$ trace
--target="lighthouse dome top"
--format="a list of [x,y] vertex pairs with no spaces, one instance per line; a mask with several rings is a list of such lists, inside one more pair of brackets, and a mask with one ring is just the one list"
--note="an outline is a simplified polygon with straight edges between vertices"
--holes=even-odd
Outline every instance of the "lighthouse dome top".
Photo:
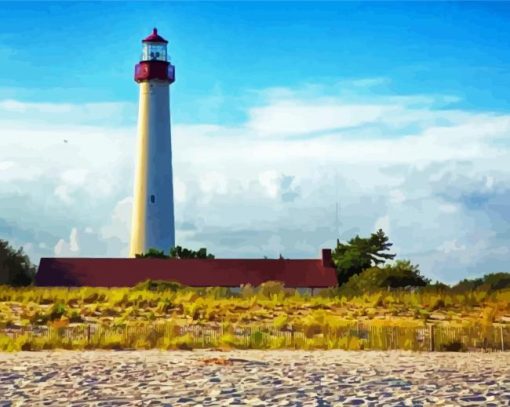
[[169,42],[159,35],[158,36],[157,28],[154,28],[152,34],[145,38],[145,39],[141,41],[144,42],[164,43],[168,43]]

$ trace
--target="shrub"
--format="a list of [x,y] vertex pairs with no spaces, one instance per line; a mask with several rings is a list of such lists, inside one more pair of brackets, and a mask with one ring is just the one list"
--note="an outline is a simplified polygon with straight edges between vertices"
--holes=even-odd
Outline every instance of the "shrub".
[[421,291],[423,293],[433,293],[438,294],[447,293],[451,291],[451,287],[447,285],[438,281],[434,282],[436,283],[430,284],[422,288]]
[[275,294],[279,298],[284,298],[286,295],[284,284],[280,281],[267,281],[258,286],[257,293],[260,296],[264,298],[272,299]]
[[254,288],[251,284],[245,284],[247,285],[242,285],[240,289],[240,296],[243,298],[247,298],[252,297],[254,296],[256,292]]
[[429,280],[420,275],[418,266],[413,265],[407,260],[399,260],[393,265],[387,265],[383,268],[377,267],[371,267],[358,274],[353,276],[340,288],[339,292],[351,295],[377,291],[382,289],[393,288],[400,288],[409,286],[416,287],[422,287],[428,284]]
[[510,273],[491,273],[484,276],[480,278],[470,279],[465,279],[456,284],[452,289],[456,292],[463,292],[479,290],[484,291],[491,291],[502,290],[510,287]]

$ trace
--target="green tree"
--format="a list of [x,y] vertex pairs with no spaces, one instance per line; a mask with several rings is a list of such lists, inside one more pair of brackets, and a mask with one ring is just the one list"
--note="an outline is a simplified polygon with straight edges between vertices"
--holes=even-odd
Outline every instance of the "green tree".
[[138,258],[169,258],[169,256],[164,253],[164,251],[153,248],[149,248],[148,252],[141,254],[136,254],[135,257]]
[[382,253],[389,250],[393,244],[389,242],[389,238],[385,234],[381,228],[376,233],[372,233],[369,238],[362,238],[357,235],[345,244],[341,243],[337,239],[337,246],[333,252],[332,257],[336,267],[338,280],[340,285],[347,282],[352,276],[360,274],[365,269],[382,264],[386,261],[394,258],[397,254]]
[[192,258],[197,259],[214,259],[214,255],[208,254],[206,248],[201,248],[197,251],[181,247],[182,246],[177,246],[170,249],[169,255],[165,254],[162,250],[151,248],[146,253],[140,254],[135,255],[136,258],[163,258],[184,259],[188,259]]
[[36,267],[32,265],[28,256],[23,251],[22,247],[17,250],[11,247],[7,241],[0,239],[0,284],[6,284],[14,286],[21,286],[32,285],[36,271]]
[[208,254],[206,248],[201,248],[197,251],[192,250],[184,248],[180,246],[176,246],[170,250],[170,258],[184,259],[188,258],[203,259],[214,259],[214,255]]

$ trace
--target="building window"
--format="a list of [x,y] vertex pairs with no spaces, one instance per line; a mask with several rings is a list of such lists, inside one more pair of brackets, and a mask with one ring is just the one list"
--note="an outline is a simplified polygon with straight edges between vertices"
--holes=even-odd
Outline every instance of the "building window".
[[151,195],[150,199],[151,201],[151,203],[155,203],[155,195]]

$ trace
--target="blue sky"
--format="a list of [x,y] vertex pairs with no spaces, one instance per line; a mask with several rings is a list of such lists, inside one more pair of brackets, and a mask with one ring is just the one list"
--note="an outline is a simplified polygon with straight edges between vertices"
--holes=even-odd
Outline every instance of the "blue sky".
[[80,102],[103,100],[108,101],[136,101],[132,78],[133,65],[139,53],[140,41],[155,25],[168,38],[172,57],[178,69],[179,79],[175,86],[175,119],[188,122],[202,119],[188,112],[197,99],[219,90],[237,101],[227,102],[225,115],[231,115],[247,90],[274,87],[289,87],[309,82],[354,78],[381,77],[394,79],[381,90],[389,92],[406,93],[438,92],[454,94],[462,98],[461,107],[503,109],[509,107],[506,91],[510,84],[508,69],[510,56],[505,39],[510,37],[510,28],[507,24],[510,8],[507,3],[351,3],[329,2],[316,4],[303,2],[224,2],[88,3],[60,2],[10,3],[2,3],[0,42],[14,53],[1,59],[10,62],[2,67],[1,86],[18,88],[23,81],[24,87],[33,88],[29,100]]
[[[503,3],[430,3],[182,2],[18,3],[1,2],[0,7],[0,236],[25,247],[36,263],[42,255],[124,256],[129,233],[138,92],[132,73],[140,53],[140,42],[155,26],[169,42],[169,52],[176,67],[176,81],[171,88],[177,232],[178,243],[192,247],[206,246],[219,257],[278,257],[317,257],[321,247],[331,247],[337,235],[346,240],[356,233],[366,235],[382,226],[390,235],[398,255],[420,264],[425,275],[448,282],[489,272],[507,271],[510,217],[506,204],[510,189],[508,136],[510,129],[510,49],[508,45],[510,5]],[[336,201],[341,203],[341,222],[338,234],[334,225]]]

